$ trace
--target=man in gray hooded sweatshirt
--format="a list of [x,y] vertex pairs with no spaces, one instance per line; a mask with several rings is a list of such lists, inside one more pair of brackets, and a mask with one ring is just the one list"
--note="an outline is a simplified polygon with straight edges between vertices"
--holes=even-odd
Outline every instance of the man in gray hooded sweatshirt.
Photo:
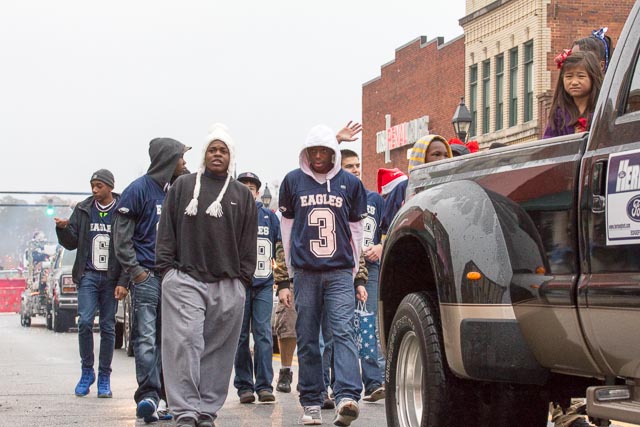
[[115,254],[127,275],[132,290],[133,318],[132,340],[134,351],[138,387],[134,396],[137,406],[136,415],[147,423],[159,420],[158,406],[164,395],[161,365],[160,328],[160,306],[161,296],[160,277],[157,272],[155,250],[157,225],[159,221],[165,194],[173,179],[183,173],[186,163],[182,155],[191,148],[171,138],[154,138],[149,145],[149,154],[151,163],[146,174],[135,180],[123,191],[119,201],[113,227],[113,235]]

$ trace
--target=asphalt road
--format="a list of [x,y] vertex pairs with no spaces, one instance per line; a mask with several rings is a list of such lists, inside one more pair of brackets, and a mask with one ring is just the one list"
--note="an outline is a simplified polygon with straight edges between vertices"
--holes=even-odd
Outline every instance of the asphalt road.
[[[141,420],[136,420],[133,396],[136,387],[134,359],[126,356],[124,350],[116,350],[113,358],[112,389],[114,395],[113,399],[97,399],[95,383],[89,396],[77,398],[73,392],[80,373],[80,365],[76,332],[55,333],[46,329],[44,318],[33,318],[31,328],[21,327],[18,314],[0,313],[0,427],[67,426],[100,427],[149,426]],[[235,389],[231,382],[227,400],[216,422],[216,427],[279,427],[300,425],[301,410],[295,392],[287,394],[276,392],[276,402],[272,404],[239,404]],[[383,401],[375,403],[360,402],[361,414],[353,426],[387,427]],[[323,410],[324,425],[332,425],[333,410]],[[175,426],[174,421],[162,421],[151,425],[158,427]],[[274,355],[273,364],[276,375],[280,367],[279,355]],[[99,334],[94,334],[97,361]],[[612,427],[631,426],[623,423],[613,423]],[[294,368],[294,381],[298,378]]]
[[[80,365],[76,332],[55,333],[46,329],[43,317],[33,318],[31,328],[20,327],[19,315],[0,313],[0,427],[67,426],[106,427],[145,426],[144,422],[135,419],[135,406],[133,395],[136,387],[134,359],[126,356],[124,350],[116,350],[114,354],[112,380],[113,399],[97,399],[94,384],[88,397],[77,398],[73,392],[80,375]],[[234,387],[230,383],[228,399],[219,414],[216,426],[225,427],[298,426],[301,412],[295,392],[287,394],[276,392],[276,403],[240,405]],[[361,403],[361,417],[352,425],[356,426],[379,427],[386,426],[383,400],[373,404]],[[333,411],[325,410],[323,416],[324,425],[332,425]],[[274,355],[273,365],[276,376],[280,365],[278,355]],[[152,425],[159,427],[174,426],[174,422],[159,422]],[[94,334],[97,361],[99,334]],[[294,368],[294,381],[298,378]]]

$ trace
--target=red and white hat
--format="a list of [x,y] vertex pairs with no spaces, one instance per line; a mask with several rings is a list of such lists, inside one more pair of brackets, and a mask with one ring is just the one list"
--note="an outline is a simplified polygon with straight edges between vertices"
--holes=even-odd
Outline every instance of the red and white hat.
[[400,169],[396,168],[391,169],[379,168],[377,174],[377,183],[378,193],[384,196],[392,191],[399,183],[408,179],[408,178]]

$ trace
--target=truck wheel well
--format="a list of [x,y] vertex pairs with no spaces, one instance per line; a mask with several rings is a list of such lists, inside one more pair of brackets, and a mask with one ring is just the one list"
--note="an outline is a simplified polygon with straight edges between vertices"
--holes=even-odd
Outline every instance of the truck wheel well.
[[385,253],[384,266],[380,280],[379,298],[383,303],[384,332],[387,337],[391,324],[399,305],[404,297],[410,293],[428,291],[437,296],[434,277],[428,252],[421,242],[416,237],[406,236],[395,242],[393,247]]

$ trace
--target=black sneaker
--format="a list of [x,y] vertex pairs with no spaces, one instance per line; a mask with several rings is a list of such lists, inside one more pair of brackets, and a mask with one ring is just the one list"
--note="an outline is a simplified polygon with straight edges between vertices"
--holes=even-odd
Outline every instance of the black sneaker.
[[239,397],[240,403],[245,404],[253,403],[255,401],[255,397],[252,391],[248,390],[244,390],[239,393]]
[[373,388],[365,393],[365,395],[363,399],[363,401],[370,402],[375,402],[377,401],[385,398],[385,390],[384,386],[378,386],[374,388]]
[[259,390],[257,393],[259,402],[273,402],[275,401],[275,397],[271,391],[266,389],[262,389],[264,390]]
[[204,415],[201,415],[197,423],[197,427],[215,427],[215,423],[214,423],[213,419],[208,416]]
[[321,408],[325,410],[329,409],[333,409],[335,408],[335,404],[334,400],[329,397],[328,395],[324,395],[324,399]]
[[291,385],[293,373],[292,373],[291,369],[287,368],[281,368],[279,371],[279,375],[276,388],[277,391],[287,393],[291,392]]
[[177,422],[176,427],[197,427],[197,422],[194,418],[190,417],[182,417],[177,420]]

